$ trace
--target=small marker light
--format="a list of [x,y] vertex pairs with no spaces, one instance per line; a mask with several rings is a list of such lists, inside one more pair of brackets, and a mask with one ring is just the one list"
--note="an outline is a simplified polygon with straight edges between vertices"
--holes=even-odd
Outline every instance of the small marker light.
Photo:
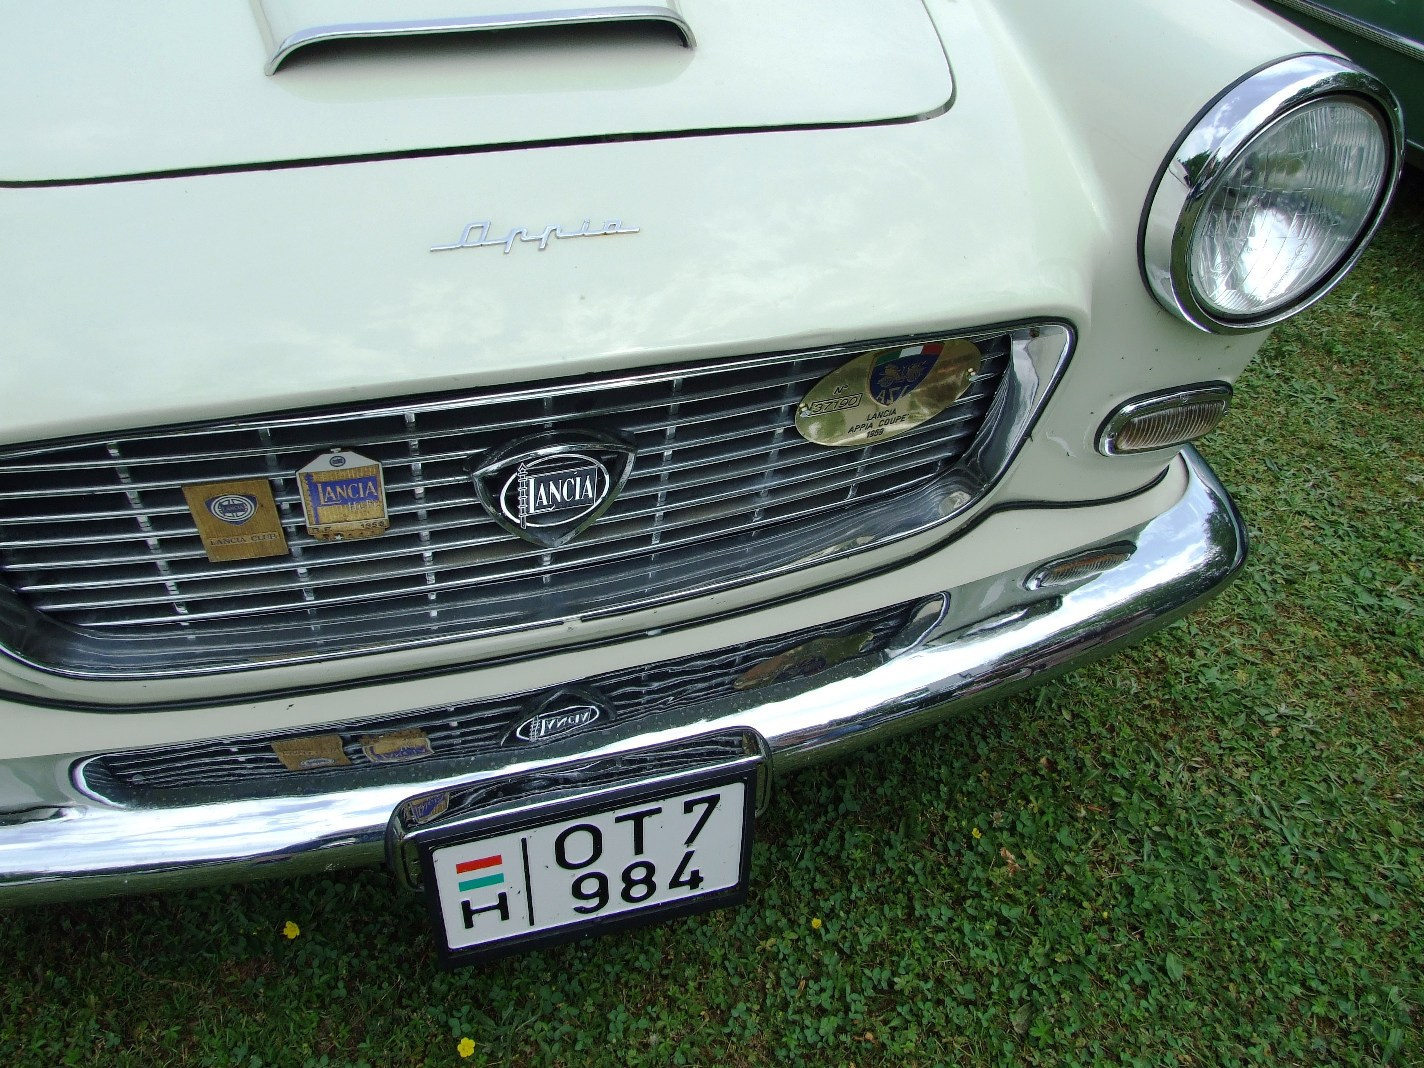
[[1050,590],[1079,584],[1098,576],[1127,561],[1137,548],[1131,543],[1122,542],[1095,548],[1048,564],[1035,571],[1023,584],[1030,590]]
[[1098,432],[1097,451],[1108,456],[1149,451],[1180,446],[1204,436],[1216,427],[1229,409],[1232,390],[1228,384],[1219,382],[1171,390],[1136,398],[1120,406],[1104,423]]

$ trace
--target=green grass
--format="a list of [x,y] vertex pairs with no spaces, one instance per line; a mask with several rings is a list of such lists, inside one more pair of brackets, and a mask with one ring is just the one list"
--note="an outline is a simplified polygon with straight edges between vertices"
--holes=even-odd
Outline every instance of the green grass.
[[[1420,978],[1424,973],[1424,667],[1424,416],[1423,180],[1413,175],[1364,264],[1326,304],[1281,329],[1241,383],[1235,413],[1205,449],[1242,504],[1255,540],[1248,573],[1219,600],[1128,653],[941,727],[784,780],[755,847],[751,906],[447,975],[435,966],[423,909],[379,871],[5,913],[0,942],[0,1063],[22,1065],[668,1064],[1020,1064],[1261,1065],[1424,1063]],[[456,1052],[462,1036],[476,1044],[468,1061]]]

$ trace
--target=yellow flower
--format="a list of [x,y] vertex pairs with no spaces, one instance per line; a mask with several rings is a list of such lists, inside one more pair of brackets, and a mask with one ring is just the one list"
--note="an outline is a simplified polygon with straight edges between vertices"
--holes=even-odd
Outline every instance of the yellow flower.
[[457,1046],[457,1052],[461,1058],[468,1058],[473,1055],[475,1048],[475,1043],[468,1037],[462,1037]]
[[300,928],[295,922],[288,920],[284,926],[282,932],[285,937],[290,940],[296,939],[300,934]]
[[811,919],[811,925],[812,929],[817,930],[821,929],[822,925],[822,920],[818,917]]
[[980,830],[976,827],[972,828],[972,837],[977,840],[982,838],[982,834]]

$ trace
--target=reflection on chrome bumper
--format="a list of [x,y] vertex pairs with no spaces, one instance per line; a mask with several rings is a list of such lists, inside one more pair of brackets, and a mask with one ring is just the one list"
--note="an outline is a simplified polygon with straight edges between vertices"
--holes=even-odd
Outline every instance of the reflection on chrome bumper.
[[1143,528],[1132,558],[1073,591],[957,632],[929,629],[900,650],[843,664],[802,683],[701,705],[658,719],[656,730],[640,723],[558,743],[510,767],[440,768],[438,776],[326,792],[157,807],[121,807],[96,803],[0,816],[0,905],[159,889],[272,875],[290,875],[381,860],[390,815],[404,799],[508,771],[525,773],[593,756],[608,756],[725,730],[749,727],[766,741],[777,773],[932,722],[1117,648],[1187,611],[1229,582],[1245,560],[1246,538],[1239,516],[1204,462],[1188,449],[1186,490],[1178,502]]

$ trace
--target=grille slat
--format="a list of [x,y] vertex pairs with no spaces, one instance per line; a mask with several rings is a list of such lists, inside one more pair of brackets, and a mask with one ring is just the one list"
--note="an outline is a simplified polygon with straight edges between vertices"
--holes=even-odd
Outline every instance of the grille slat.
[[[236,562],[225,565],[207,565],[207,555],[198,547],[186,552],[169,552],[164,555],[170,565],[179,560],[200,560],[204,566],[188,570],[170,570],[171,577],[185,581],[224,580],[290,571],[290,563],[283,559],[277,562]],[[418,537],[429,550],[449,553],[505,543],[506,537],[501,533],[479,538],[462,538],[443,544],[430,543],[428,533],[441,529],[465,529],[473,525],[499,529],[483,515],[454,522],[443,528],[432,525],[402,532],[407,538]],[[823,491],[807,479],[839,478],[839,469],[806,472],[797,465],[815,463],[819,457],[809,456],[788,465],[794,476],[765,482],[758,492],[785,490],[778,499],[784,504]],[[77,579],[72,577],[63,582],[31,582],[14,588],[30,595],[59,590],[83,590],[130,587],[136,579],[130,575],[97,579]],[[872,473],[883,477],[919,464],[919,455],[881,457],[875,465],[863,461],[855,465],[859,477]],[[735,486],[684,498],[679,501],[681,508],[703,508],[739,499],[746,488]],[[115,557],[27,565],[33,571],[113,568]],[[362,563],[409,557],[410,547],[398,545],[360,553]],[[629,534],[618,534],[612,526],[591,533],[581,543],[583,547],[607,544]],[[656,517],[660,509],[652,507],[626,509],[617,516],[620,523]],[[724,486],[730,479],[712,477],[682,481],[678,493],[707,486]],[[72,609],[96,607],[90,603],[37,600],[46,609]],[[312,572],[351,567],[349,559],[332,559],[311,565]],[[543,554],[539,549],[503,553],[503,560],[520,562]],[[655,491],[623,493],[622,500],[631,501],[651,496]],[[918,453],[941,444],[931,440],[905,452]],[[274,587],[248,586],[246,595],[256,595]],[[158,603],[153,598],[104,604]],[[676,529],[687,522],[666,521],[662,529]],[[407,573],[395,568],[386,573],[394,577]],[[143,563],[145,556],[135,555],[129,563]],[[316,539],[306,539],[304,544],[317,545]],[[447,563],[445,567],[471,566]],[[289,532],[289,540],[301,542]],[[393,540],[389,533],[381,542]],[[799,489],[784,490],[793,484]]]
[[[671,474],[712,467],[717,464],[765,457],[765,446],[753,445],[710,457],[695,457],[684,461],[668,462],[634,472],[619,499],[627,501],[664,492],[656,487],[644,487],[645,483],[656,481],[662,487]],[[444,502],[414,500],[411,504],[391,503],[387,509],[393,520],[392,533],[401,533],[395,517],[474,509],[479,513],[473,520],[468,515],[449,520],[427,522],[419,529],[436,530],[487,521],[472,490]],[[0,538],[0,550],[42,549],[56,544],[70,550],[73,546],[134,543],[132,532],[95,535],[55,535],[49,538],[19,539]],[[151,536],[190,539],[190,548],[168,550],[169,559],[207,558],[192,528],[190,514],[185,506],[147,510],[150,517],[163,514],[179,517],[172,529],[155,529]],[[124,557],[115,555],[88,557],[69,555],[50,564],[41,559],[24,559],[26,569],[102,566],[123,561]],[[980,407],[937,425],[940,435],[970,436],[984,413]],[[944,442],[915,436],[893,439],[878,447],[882,453],[916,451],[941,447]],[[828,461],[827,449],[798,440],[796,455],[781,466]],[[299,515],[287,527],[287,538],[314,545],[318,542],[303,535]],[[693,480],[680,479],[679,487],[726,480],[713,474]],[[294,494],[276,494],[276,501],[300,509],[300,499]],[[470,486],[468,475],[442,480],[437,483]],[[5,521],[39,523],[41,517],[26,517]],[[412,486],[391,487],[388,483],[388,497]],[[727,435],[726,440],[744,441],[746,434]],[[129,519],[132,513],[114,512],[107,515]],[[708,443],[697,441],[688,444],[688,451]],[[65,523],[79,521],[79,517],[64,516]],[[424,492],[417,484],[412,493]],[[779,458],[787,456],[784,446]]]
[[[127,492],[170,489],[175,485],[271,478],[281,487],[273,493],[277,503],[301,507],[299,492],[289,486],[291,478],[273,475],[271,469],[252,467],[231,474],[197,476],[180,480],[128,481],[123,485]],[[2,520],[6,524],[101,521],[133,518],[132,507],[74,513],[52,512],[28,514],[7,510]],[[428,478],[386,478],[387,496],[442,487],[469,487],[469,475],[462,471]],[[983,412],[971,409],[974,402],[990,397],[989,388],[976,388],[959,401],[956,407],[935,422],[939,427],[958,422],[971,422]],[[684,449],[744,440],[748,432],[741,427],[696,437],[683,436],[679,445]],[[45,489],[44,500],[114,494],[115,486],[92,484]],[[778,404],[687,419],[683,426],[699,425],[741,416],[778,412],[785,406]],[[420,461],[423,466],[463,461],[479,448],[426,456]],[[145,508],[145,515],[189,516],[187,504],[175,503]],[[34,489],[0,490],[0,501],[35,499]],[[666,428],[654,425],[637,425],[624,428],[629,434],[661,434]],[[0,474],[24,475],[27,479],[45,471],[8,465]],[[302,465],[313,454],[331,444],[311,447],[291,468]],[[384,468],[399,467],[410,459],[380,459]],[[999,373],[982,375],[988,387],[998,382]],[[415,506],[392,506],[391,511],[416,511]],[[0,548],[10,547],[11,541],[0,539]],[[741,455],[753,455],[757,450],[745,449]],[[687,462],[681,468],[696,466],[696,462]],[[475,503],[471,494],[467,502]]]
[[[590,539],[584,549],[601,549],[615,543],[634,543],[618,553],[600,553],[593,559],[569,556],[557,563],[544,563],[535,571],[521,564],[548,556],[547,551],[527,548],[500,556],[501,570],[489,570],[483,561],[438,565],[436,571],[457,571],[481,568],[479,574],[460,578],[433,580],[425,585],[433,589],[457,589],[480,583],[498,582],[533,575],[541,578],[564,571],[603,565],[637,553],[647,532],[643,526],[623,534],[604,533],[599,540]],[[371,578],[362,574],[337,576],[311,569],[315,573],[306,582],[263,585],[246,584],[238,590],[195,594],[187,590],[142,596],[84,600],[40,600],[46,610],[70,612],[175,605],[196,599],[249,598],[292,592],[318,582],[323,590],[369,585]],[[669,548],[695,544],[724,532],[707,530],[709,520],[700,519],[662,523],[660,547]],[[273,611],[275,607],[266,601],[256,608],[237,607],[214,612],[188,608],[191,618],[227,618]],[[425,567],[412,566],[381,572],[381,581],[395,581],[424,575]],[[362,600],[369,594],[364,591],[333,595],[324,592],[320,599],[324,605],[344,604]],[[782,505],[823,495],[817,486],[803,488],[778,498]],[[162,622],[170,618],[167,614],[126,615],[121,623]],[[75,583],[69,589],[96,589],[99,585]],[[172,574],[171,583],[192,581],[190,577]],[[795,516],[813,514],[816,509],[796,511]],[[36,587],[24,587],[24,592],[48,592]],[[291,603],[286,610],[301,609],[303,604]],[[742,495],[733,493],[722,500],[736,500]],[[335,570],[340,564],[328,564],[325,571]],[[671,536],[690,527],[696,528],[679,536]],[[132,588],[132,581],[116,588]],[[747,529],[742,523],[736,529]]]
[[[554,423],[586,421],[615,416],[628,420],[633,430],[647,430],[661,425],[657,419],[640,421],[629,417],[640,412],[661,412],[666,402],[648,400],[637,404],[582,405],[575,410],[544,416]],[[235,447],[230,449],[124,457],[124,463],[129,468],[172,464],[176,465],[209,464],[220,461],[249,461],[253,451],[249,448]],[[10,463],[0,460],[0,474],[53,474],[77,471],[108,471],[111,465],[98,456],[94,458],[46,463]],[[331,440],[339,440],[339,423],[323,425],[327,436],[298,443],[283,444],[282,451],[317,452],[330,447]],[[728,396],[746,396],[749,391],[716,390],[682,396],[683,404],[724,401]],[[479,428],[481,433],[499,433],[527,428],[529,420],[483,420]],[[796,375],[757,384],[756,391],[798,385],[809,387],[817,376]],[[409,438],[405,433],[362,438],[362,446],[368,449],[384,446],[404,447]],[[775,405],[751,403],[728,408],[721,406],[711,418],[757,413]],[[468,435],[469,428],[431,431],[422,435],[423,441],[435,441]],[[432,454],[431,459],[463,459],[469,450],[457,450],[441,454]],[[168,479],[145,483],[134,482],[138,488],[159,488],[170,483]],[[74,492],[88,492],[109,487],[106,482],[95,486],[76,487]],[[412,461],[395,456],[384,462],[391,466],[399,466]],[[262,477],[264,472],[259,472],[225,477]],[[403,414],[414,417],[414,410]],[[127,440],[119,437],[116,444]]]
[[[811,444],[794,430],[794,410],[809,387],[869,347],[774,356],[523,388],[115,435],[109,438],[0,449],[0,571],[11,590],[43,624],[59,624],[40,645],[39,665],[104,676],[225,670],[445,641],[658,603],[788,570],[922,528],[944,514],[939,502],[918,492],[943,482],[974,443],[1008,375],[1009,333],[970,335],[986,356],[974,385],[956,404],[914,431],[865,447],[843,449]],[[597,524],[555,550],[535,547],[508,533],[478,503],[467,470],[482,454],[515,438],[565,425],[627,434],[637,450],[625,489]],[[391,530],[368,541],[322,542],[307,535],[295,472],[319,452],[340,446],[368,455],[384,467]],[[281,514],[290,556],[224,563],[209,562],[183,496],[183,485],[267,479]]]

